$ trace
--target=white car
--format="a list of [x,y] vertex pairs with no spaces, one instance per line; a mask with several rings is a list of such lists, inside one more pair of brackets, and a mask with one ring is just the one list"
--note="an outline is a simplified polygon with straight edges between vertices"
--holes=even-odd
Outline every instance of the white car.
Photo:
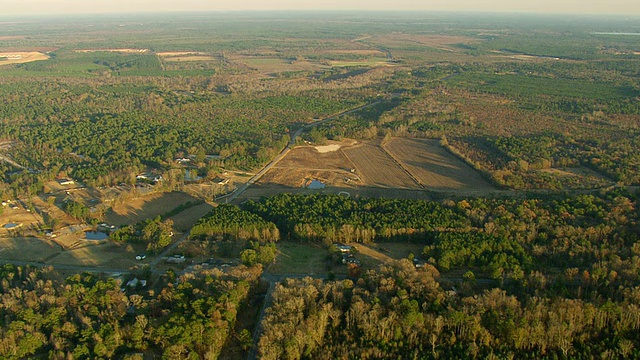
[[142,254],[143,255],[138,255],[136,256],[136,260],[142,260],[146,259],[146,255]]

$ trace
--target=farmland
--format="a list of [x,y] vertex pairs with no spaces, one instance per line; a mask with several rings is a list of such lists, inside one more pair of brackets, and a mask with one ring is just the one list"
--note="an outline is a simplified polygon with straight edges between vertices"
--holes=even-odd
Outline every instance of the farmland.
[[[367,196],[416,197],[421,197],[415,192],[420,190],[441,191],[490,191],[495,189],[474,170],[441,147],[437,140],[393,138],[382,146],[379,140],[359,142],[351,141],[334,142],[324,146],[298,146],[291,150],[284,158],[262,177],[258,183],[259,188],[251,192],[275,193],[268,188],[278,188],[284,190],[303,189],[310,179],[317,179],[338,191],[342,189],[351,193]],[[402,191],[413,191],[405,194]]]
[[45,60],[49,59],[49,56],[43,53],[39,52],[0,52],[0,65],[20,64],[29,62]]
[[357,173],[366,185],[379,187],[413,189],[419,188],[419,185],[380,147],[371,143],[364,143],[360,145],[352,147],[344,150],[345,155],[353,162]]
[[428,140],[401,138],[393,138],[383,146],[390,154],[397,158],[402,165],[427,189],[437,191],[468,190],[490,190],[494,188],[474,170],[466,164],[449,153],[441,146],[437,140]]

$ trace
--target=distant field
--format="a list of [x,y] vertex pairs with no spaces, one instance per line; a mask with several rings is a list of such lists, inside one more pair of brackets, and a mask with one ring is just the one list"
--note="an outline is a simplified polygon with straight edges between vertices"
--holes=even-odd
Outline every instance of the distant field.
[[344,149],[345,154],[355,165],[357,175],[359,175],[364,183],[370,186],[402,188],[419,188],[418,184],[416,184],[406,172],[401,168],[380,147],[366,143],[360,146]]
[[385,53],[379,50],[373,49],[337,49],[335,50],[328,50],[318,51],[318,53],[325,54],[343,54],[363,56],[369,56],[378,57],[385,56]]
[[200,52],[160,52],[155,54],[162,59],[167,62],[180,62],[203,61],[213,61],[218,59],[213,56],[206,53]]
[[199,61],[211,61],[216,60],[216,58],[212,56],[204,55],[190,55],[186,56],[178,56],[164,57],[164,60],[168,62],[178,62]]
[[184,56],[194,56],[207,55],[206,53],[200,52],[157,52],[156,55],[162,57]]
[[471,44],[480,42],[479,39],[462,36],[440,35],[427,35],[415,34],[393,33],[391,34],[386,34],[376,38],[376,42],[383,45],[388,48],[392,49],[413,50],[431,48],[448,52],[459,52],[460,49],[451,45],[460,44]]
[[321,68],[320,64],[313,63],[305,60],[295,61],[290,59],[286,59],[274,57],[261,57],[239,56],[234,56],[229,59],[239,63],[263,73],[277,73],[284,72],[307,71],[313,71]]
[[147,53],[151,51],[148,49],[143,49],[121,48],[115,48],[113,49],[88,49],[76,50],[74,51],[82,53],[101,52],[107,52],[126,53]]
[[330,65],[334,67],[347,67],[366,66],[370,67],[385,66],[393,66],[393,64],[389,63],[387,58],[373,58],[367,60],[345,61],[329,61]]
[[30,62],[49,59],[48,55],[38,52],[5,52],[0,54],[0,65],[15,64],[27,63]]
[[472,168],[443,149],[437,140],[426,140],[403,138],[392,138],[385,146],[386,150],[400,161],[403,166],[428,190],[442,191],[463,189],[468,190],[491,190],[495,188],[485,180]]

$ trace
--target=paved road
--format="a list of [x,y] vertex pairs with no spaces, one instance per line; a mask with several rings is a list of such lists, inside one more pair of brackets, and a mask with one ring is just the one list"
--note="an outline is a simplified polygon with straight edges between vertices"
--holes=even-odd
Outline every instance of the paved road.
[[243,193],[253,184],[257,182],[261,177],[280,161],[284,158],[293,147],[297,138],[305,131],[317,126],[328,122],[344,115],[358,111],[365,108],[373,106],[379,103],[381,101],[375,101],[375,102],[342,112],[312,123],[304,125],[300,128],[292,135],[290,140],[286,147],[270,162],[244,184],[239,187],[230,195],[226,198],[226,202],[229,203],[233,201]]

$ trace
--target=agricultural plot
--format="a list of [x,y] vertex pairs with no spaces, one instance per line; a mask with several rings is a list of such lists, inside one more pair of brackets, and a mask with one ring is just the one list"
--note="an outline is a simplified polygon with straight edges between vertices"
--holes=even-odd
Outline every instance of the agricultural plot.
[[0,65],[14,64],[18,64],[36,61],[43,60],[48,60],[49,56],[40,52],[4,52],[0,54]]
[[144,49],[124,48],[113,48],[109,49],[81,49],[75,50],[75,52],[82,53],[105,52],[119,53],[126,54],[143,54],[152,52],[148,49]]
[[358,177],[349,172],[355,166],[344,154],[341,149],[342,144],[334,144],[324,147],[296,147],[284,158],[266,174],[260,179],[259,184],[264,185],[268,184],[299,188],[305,185],[308,179],[317,179],[328,185],[335,186],[348,186],[348,182],[353,182],[358,183]]
[[356,173],[361,179],[363,183],[369,186],[373,186],[391,188],[406,188],[416,189],[420,187],[381,147],[366,143],[355,147],[344,149],[344,153],[353,163],[356,169]]
[[213,56],[206,53],[198,52],[160,52],[155,54],[167,62],[181,62],[204,61],[214,61],[218,59]]
[[485,180],[473,169],[466,164],[449,153],[439,145],[438,140],[425,140],[402,138],[393,138],[385,145],[385,149],[403,165],[426,189],[438,191],[467,190],[491,190],[495,188]]
[[297,60],[269,57],[258,57],[236,56],[234,57],[230,57],[229,59],[261,73],[276,73],[302,71],[313,71],[323,68],[319,65],[305,60]]
[[363,60],[347,61],[343,60],[335,61],[329,61],[330,65],[334,67],[359,67],[364,66],[368,67],[391,66],[393,65],[388,62],[388,58],[383,58],[374,58]]

